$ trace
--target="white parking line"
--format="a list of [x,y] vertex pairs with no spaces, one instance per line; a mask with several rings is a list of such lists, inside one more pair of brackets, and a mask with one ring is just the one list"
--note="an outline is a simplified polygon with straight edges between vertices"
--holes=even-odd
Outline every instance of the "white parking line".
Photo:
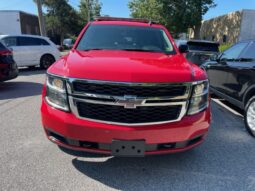
[[242,117],[244,116],[230,107],[221,102],[219,99],[212,98],[213,101],[226,109],[235,115]]

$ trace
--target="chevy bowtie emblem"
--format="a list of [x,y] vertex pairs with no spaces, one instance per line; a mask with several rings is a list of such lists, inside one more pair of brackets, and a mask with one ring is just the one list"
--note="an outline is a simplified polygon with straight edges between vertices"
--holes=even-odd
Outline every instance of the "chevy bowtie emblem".
[[124,108],[130,109],[134,109],[138,106],[142,106],[145,102],[147,100],[141,99],[137,99],[136,96],[124,96],[124,99],[116,99],[116,104],[123,106],[124,106]]

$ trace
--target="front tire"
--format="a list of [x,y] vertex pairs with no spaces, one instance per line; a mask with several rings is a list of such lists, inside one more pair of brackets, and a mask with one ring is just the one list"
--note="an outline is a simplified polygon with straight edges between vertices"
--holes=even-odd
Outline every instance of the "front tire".
[[248,103],[246,104],[245,111],[245,125],[248,132],[254,137],[255,137],[255,96],[253,96],[253,97],[249,99]]
[[43,69],[47,69],[55,62],[55,58],[51,55],[47,55],[49,54],[42,56],[42,57],[40,61],[40,67]]

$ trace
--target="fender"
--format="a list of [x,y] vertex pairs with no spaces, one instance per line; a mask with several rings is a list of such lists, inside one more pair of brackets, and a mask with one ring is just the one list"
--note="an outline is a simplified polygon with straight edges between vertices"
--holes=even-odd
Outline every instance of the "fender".
[[253,95],[251,94],[255,94],[255,84],[251,85],[245,92],[243,98],[243,102],[244,106],[245,108],[245,106],[248,101],[248,99]]

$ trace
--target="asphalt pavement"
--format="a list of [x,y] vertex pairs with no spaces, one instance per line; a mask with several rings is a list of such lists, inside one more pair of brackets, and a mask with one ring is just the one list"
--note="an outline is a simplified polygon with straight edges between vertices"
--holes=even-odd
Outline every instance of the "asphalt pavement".
[[235,191],[245,190],[250,191],[255,191],[255,172],[254,168],[255,154],[255,139],[248,135],[244,128],[243,119],[239,111],[229,107],[219,100],[212,101],[213,120],[208,137],[204,143],[195,149],[182,153],[141,158],[118,158],[88,153],[74,152],[60,148],[48,141],[41,126],[40,115],[41,90],[45,77],[45,71],[37,69],[33,70],[23,69],[17,79],[0,84],[0,190],[44,190],[84,190],[88,191],[99,190],[116,190],[137,191],[143,190],[206,191],[224,191],[228,190]]

